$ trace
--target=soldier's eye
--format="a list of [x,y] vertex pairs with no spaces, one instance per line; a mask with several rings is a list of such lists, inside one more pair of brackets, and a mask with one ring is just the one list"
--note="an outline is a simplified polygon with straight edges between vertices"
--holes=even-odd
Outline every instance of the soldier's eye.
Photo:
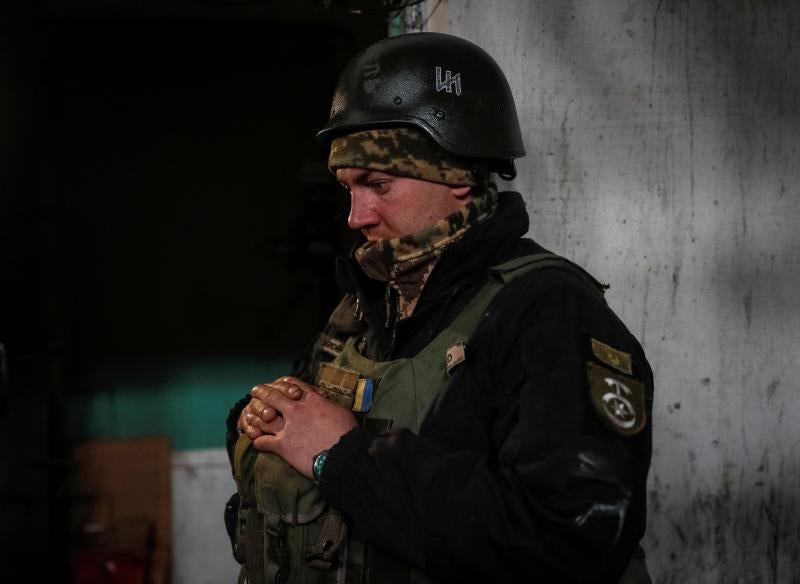
[[371,182],[369,186],[372,190],[378,194],[382,194],[386,193],[389,189],[389,185],[390,181],[386,180],[382,180],[376,181]]

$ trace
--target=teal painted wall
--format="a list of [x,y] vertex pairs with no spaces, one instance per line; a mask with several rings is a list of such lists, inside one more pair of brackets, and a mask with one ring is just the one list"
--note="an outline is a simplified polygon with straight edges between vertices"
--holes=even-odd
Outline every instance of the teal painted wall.
[[174,450],[224,447],[225,420],[230,407],[257,383],[273,380],[291,371],[291,360],[285,359],[266,362],[230,361],[221,362],[189,363],[168,367],[161,371],[132,375],[119,370],[104,372],[91,384],[97,388],[91,393],[73,397],[68,405],[68,425],[70,438],[74,440],[99,439],[118,439],[157,435],[169,435]]

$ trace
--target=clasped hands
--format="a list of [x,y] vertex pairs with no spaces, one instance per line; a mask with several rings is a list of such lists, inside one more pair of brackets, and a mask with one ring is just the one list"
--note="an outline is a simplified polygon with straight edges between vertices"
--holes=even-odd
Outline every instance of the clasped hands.
[[252,399],[240,414],[238,426],[253,442],[254,447],[259,451],[275,453],[306,477],[312,478],[312,459],[316,454],[333,446],[346,433],[357,425],[353,412],[329,401],[317,392],[315,387],[293,377],[283,377],[273,382],[257,385],[251,391]]

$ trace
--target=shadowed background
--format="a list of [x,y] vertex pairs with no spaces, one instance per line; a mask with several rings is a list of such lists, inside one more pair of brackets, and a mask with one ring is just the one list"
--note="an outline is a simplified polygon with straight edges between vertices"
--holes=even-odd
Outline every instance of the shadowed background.
[[[336,299],[332,258],[347,249],[351,238],[342,219],[346,201],[326,167],[327,153],[313,137],[326,120],[337,72],[354,52],[387,34],[386,11],[361,15],[317,2],[88,2],[55,2],[4,7],[0,16],[0,252],[3,282],[0,288],[0,342],[6,348],[8,383],[0,393],[0,558],[17,558],[0,579],[28,574],[44,549],[52,560],[37,568],[49,582],[66,581],[70,549],[95,536],[69,520],[77,506],[89,504],[76,491],[83,468],[70,449],[82,440],[127,440],[147,436],[167,436],[171,445],[171,488],[163,495],[171,499],[172,551],[174,582],[232,582],[237,572],[222,521],[223,506],[235,487],[223,448],[227,410],[255,384],[284,375],[323,324]],[[85,529],[108,531],[107,526],[93,520]],[[109,493],[92,495],[106,506]]]

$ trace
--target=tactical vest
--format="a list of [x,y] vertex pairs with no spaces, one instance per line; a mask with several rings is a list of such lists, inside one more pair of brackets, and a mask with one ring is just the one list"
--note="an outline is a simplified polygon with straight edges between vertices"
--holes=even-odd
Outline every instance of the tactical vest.
[[[397,561],[370,544],[356,526],[348,526],[339,512],[326,504],[313,481],[302,476],[275,455],[256,452],[247,436],[241,435],[234,450],[234,472],[240,499],[233,554],[242,565],[238,584],[382,584],[386,582],[430,583],[426,576]],[[315,382],[331,400],[364,412],[363,422],[373,427],[403,427],[417,433],[429,411],[447,390],[453,369],[465,359],[465,347],[477,326],[489,312],[491,302],[505,284],[534,269],[554,268],[567,270],[581,278],[602,297],[605,288],[583,269],[563,258],[550,254],[537,254],[518,258],[489,269],[488,281],[450,325],[439,333],[426,347],[413,357],[384,362],[371,361],[358,352],[355,338],[348,339],[339,355],[330,363],[321,366]],[[620,584],[650,584],[643,558],[632,562]]]

